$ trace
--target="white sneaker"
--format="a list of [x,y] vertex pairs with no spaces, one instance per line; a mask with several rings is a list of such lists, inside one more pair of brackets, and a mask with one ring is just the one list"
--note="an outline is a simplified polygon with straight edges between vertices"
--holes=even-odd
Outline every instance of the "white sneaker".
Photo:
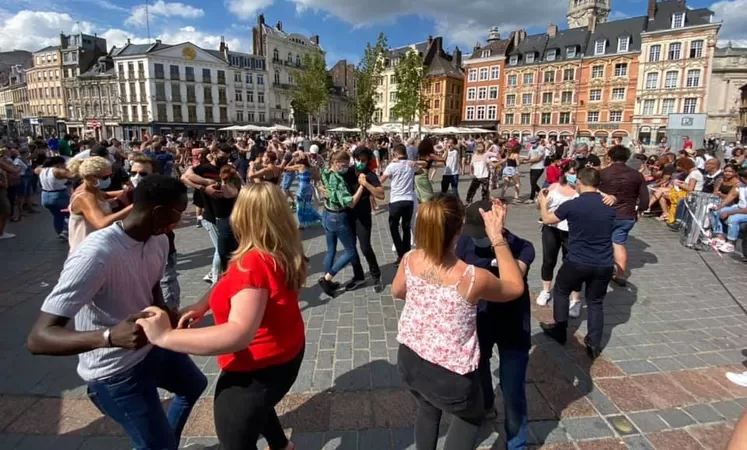
[[576,318],[580,317],[581,313],[582,303],[580,300],[571,300],[569,307],[569,316],[572,318]]
[[205,275],[205,276],[203,279],[203,281],[211,283],[213,283],[215,282],[215,278],[213,273],[212,271]]
[[726,375],[727,379],[736,384],[743,387],[747,387],[747,371],[741,373],[727,372]]
[[0,234],[0,240],[9,239],[16,237],[16,235],[15,234],[7,233],[2,233],[4,234]]
[[542,306],[546,306],[551,299],[552,295],[549,291],[545,291],[543,290],[538,296],[536,300],[537,305]]
[[392,246],[392,252],[396,252],[396,248],[394,244]]
[[725,242],[717,247],[717,250],[722,253],[733,253],[735,250],[735,245],[729,242]]

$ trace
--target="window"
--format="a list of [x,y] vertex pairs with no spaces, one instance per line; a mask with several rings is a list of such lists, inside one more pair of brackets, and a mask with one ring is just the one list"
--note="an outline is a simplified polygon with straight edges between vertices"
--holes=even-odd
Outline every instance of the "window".
[[617,77],[622,77],[627,75],[627,63],[617,63],[616,65],[615,63],[614,76]]
[[182,100],[180,87],[179,83],[171,83],[171,97],[172,95],[171,101],[174,102],[181,102]]
[[280,72],[277,70],[275,70],[274,73],[274,83],[276,84],[280,84]]
[[522,125],[526,125],[530,124],[531,120],[531,114],[529,113],[522,113],[520,116],[521,123]]
[[625,88],[614,88],[612,89],[612,93],[611,100],[613,101],[617,101],[624,100],[625,98]]
[[668,58],[670,60],[676,60],[680,59],[681,53],[681,43],[670,43],[669,45]]
[[250,85],[253,84],[253,78],[252,73],[246,73],[245,77],[246,83],[246,84]]
[[595,47],[594,54],[597,55],[603,55],[605,52],[606,45],[606,41],[604,40],[599,40],[595,42]]
[[619,37],[618,40],[618,45],[617,52],[620,53],[624,52],[628,52],[629,47],[630,37],[626,36],[624,37]]
[[253,111],[249,111],[248,113],[247,111],[247,122],[251,123],[255,121],[255,114]]
[[697,98],[685,98],[684,100],[683,109],[683,113],[686,114],[695,114],[696,112],[697,102]]
[[533,95],[530,93],[525,93],[523,94],[522,95],[522,104],[524,105],[528,105],[532,104],[532,99]]
[[206,106],[205,109],[205,121],[209,123],[213,123],[214,121],[214,108],[211,106]]
[[546,92],[542,94],[542,104],[552,104],[553,95],[552,92]]
[[234,79],[235,83],[241,83],[243,79],[240,72],[235,72],[234,75]]
[[483,100],[487,98],[487,88],[485,87],[481,87],[479,88],[478,89],[478,100]]
[[186,87],[187,101],[189,103],[196,103],[196,90],[194,85],[189,85]]
[[467,120],[474,120],[474,112],[475,114],[474,107],[472,106],[470,106],[466,108],[466,116]]
[[661,45],[656,44],[658,45],[654,45],[650,46],[649,52],[649,56],[648,61],[651,62],[656,62],[660,60],[661,46]]
[[236,118],[237,122],[244,122],[244,111],[238,110],[236,112]]
[[194,105],[189,105],[187,106],[187,110],[188,122],[191,123],[196,123],[197,121],[197,107]]
[[204,103],[211,104],[213,103],[212,87],[203,87],[203,99]]
[[514,123],[514,114],[510,113],[511,114],[508,113],[504,115],[504,124],[507,125],[513,125]]
[[509,106],[514,106],[516,103],[516,95],[514,94],[510,94],[506,96],[506,105]]
[[533,73],[525,73],[523,77],[523,84],[528,85],[534,84],[533,83]]
[[596,78],[602,78],[604,75],[604,66],[602,65],[596,65],[598,66],[593,66],[592,69],[591,78],[595,79]]
[[544,78],[544,83],[554,83],[555,73],[553,70],[547,70],[549,71],[545,71],[543,76]]
[[430,125],[430,116],[426,114],[424,118],[425,124],[426,125]]
[[672,89],[677,88],[678,84],[678,76],[680,74],[676,71],[670,71],[666,72],[665,77],[664,87],[668,89]]
[[264,75],[262,74],[257,74],[256,78],[257,82],[257,85],[264,85]]
[[507,78],[507,85],[510,86],[516,86],[517,84],[517,75],[509,75]]
[[564,104],[568,104],[572,103],[573,96],[573,92],[571,91],[563,91],[561,94],[561,103]]
[[555,49],[551,49],[547,51],[546,58],[547,61],[554,61],[556,58],[556,54],[557,50]]
[[205,83],[211,83],[211,69],[207,68],[203,68],[202,71],[202,82]]
[[489,49],[485,50],[484,49],[481,53],[481,57],[486,58],[491,56],[491,50]]
[[266,121],[266,114],[263,112],[259,112],[258,114],[258,118],[260,123],[265,123]]
[[[264,92],[258,92],[257,95],[257,102],[261,105],[265,103],[265,97]],[[262,113],[260,113],[260,118],[262,115]],[[263,120],[260,120],[260,122],[263,122]]]
[[589,101],[594,102],[596,102],[601,101],[602,97],[602,90],[600,89],[592,89],[594,90],[590,90],[589,97]]
[[226,84],[225,71],[221,70],[218,70],[217,73],[217,83],[220,84]]
[[663,99],[662,102],[662,115],[667,115],[671,114],[675,112],[675,108],[676,100],[671,98],[667,98],[669,99]]
[[476,98],[476,88],[468,88],[467,91],[467,99],[468,101],[475,100]]
[[587,122],[592,123],[600,122],[599,121],[599,112],[597,111],[589,111],[587,115]]
[[390,85],[397,84],[395,75],[390,75],[389,78],[389,83]]
[[166,122],[167,120],[167,109],[165,104],[158,104],[157,107],[157,120],[162,122]]
[[389,99],[390,102],[396,102],[397,100],[397,92],[390,92]]
[[651,99],[646,99],[648,100],[644,100],[643,107],[643,115],[652,115],[654,114],[655,104],[655,100]]
[[685,13],[683,12],[677,12],[679,13],[674,13],[672,17],[672,28],[683,28],[685,24]]
[[704,41],[702,40],[695,40],[690,43],[690,52],[689,57],[692,58],[701,58],[703,55],[703,51]]
[[247,102],[250,103],[254,103],[254,96],[252,91],[246,91]]
[[487,119],[490,120],[496,120],[497,114],[497,106],[493,105],[487,107]]
[[533,53],[529,53],[525,55],[525,62],[528,63],[533,63],[535,59],[535,54]]
[[499,79],[500,71],[500,67],[498,66],[491,66],[490,69],[490,79],[493,80],[497,80]]
[[469,76],[468,81],[471,82],[476,82],[477,80],[477,69],[470,69],[469,72]]
[[[165,83],[157,83],[155,84],[156,90],[156,101],[166,101]],[[132,89],[131,92],[132,94]]]
[[477,120],[485,120],[485,114],[486,110],[485,106],[478,106],[476,109],[476,114]]
[[651,72],[653,73],[648,73],[646,76],[646,83],[645,88],[648,89],[657,89],[658,87],[658,75],[660,75],[656,72]]
[[575,77],[575,69],[571,68],[567,69],[564,69],[563,74],[563,81],[567,82],[568,81],[573,81]]
[[571,113],[569,112],[561,112],[559,115],[559,124],[570,124],[570,119]]
[[177,65],[170,65],[170,78],[173,80],[179,80],[180,76],[179,66]]
[[154,63],[154,77],[157,79],[164,79],[165,75],[164,74],[164,68],[163,64],[156,63],[155,65]]
[[187,67],[189,66],[185,67],[185,80],[189,82],[194,82],[195,80],[195,75],[194,68],[192,67]]
[[698,69],[690,69],[692,70],[688,70],[686,78],[686,86],[689,87],[698,87],[700,83],[700,70]]
[[612,122],[621,122],[622,120],[622,111],[610,111],[609,116],[609,121]]
[[440,99],[435,99],[434,102],[434,109],[440,109]]
[[243,102],[243,91],[237,89],[235,92],[235,100],[238,102]]
[[481,68],[479,71],[479,80],[482,81],[488,80],[489,72],[488,68]]
[[509,59],[509,65],[514,65],[518,64],[518,55],[511,55]]
[[498,98],[498,87],[496,86],[491,86],[489,89],[489,93],[488,98],[492,100],[494,100]]
[[566,58],[575,58],[576,54],[576,47],[572,46],[566,48]]
[[546,125],[550,124],[551,122],[551,113],[549,112],[542,112],[541,115],[540,120],[541,124]]
[[176,122],[183,122],[182,109],[181,105],[173,105],[172,108],[173,121]]

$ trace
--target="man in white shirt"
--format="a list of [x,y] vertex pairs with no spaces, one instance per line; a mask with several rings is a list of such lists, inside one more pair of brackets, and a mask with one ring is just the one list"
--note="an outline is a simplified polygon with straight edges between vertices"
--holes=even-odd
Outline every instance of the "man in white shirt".
[[539,182],[545,170],[545,160],[551,151],[544,146],[544,140],[533,144],[532,148],[529,152],[527,163],[530,164],[530,184],[531,190],[529,198],[525,202],[531,204],[535,202],[535,199],[540,190]]
[[[382,184],[391,179],[389,206],[389,227],[393,242],[398,256],[396,264],[400,264],[402,257],[411,249],[411,224],[414,211],[414,203],[417,197],[414,188],[414,178],[420,169],[419,165],[407,160],[407,150],[403,144],[398,144],[393,147],[393,159],[386,168],[380,180]],[[400,226],[402,231],[400,235]]]
[[460,149],[456,137],[451,137],[445,144],[445,163],[441,186],[441,193],[445,194],[451,186],[453,193],[459,198],[458,188],[460,169],[460,164],[461,160],[460,155]]

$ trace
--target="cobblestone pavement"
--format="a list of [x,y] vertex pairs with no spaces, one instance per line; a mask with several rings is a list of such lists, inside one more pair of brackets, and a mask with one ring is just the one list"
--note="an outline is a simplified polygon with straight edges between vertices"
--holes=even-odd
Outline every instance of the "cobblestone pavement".
[[[729,370],[743,371],[747,344],[747,282],[744,265],[735,258],[691,251],[681,246],[675,234],[653,220],[644,220],[633,230],[629,245],[632,274],[627,288],[611,287],[605,303],[607,345],[603,356],[590,366],[579,340],[571,340],[564,349],[542,336],[536,321],[551,319],[551,308],[533,307],[533,341],[528,380],[531,445],[545,449],[722,449],[747,402],[747,390],[727,382],[723,374]],[[326,246],[321,229],[303,232],[312,272],[301,303],[307,327],[307,345],[304,363],[292,391],[278,407],[279,415],[300,449],[413,449],[414,404],[400,382],[395,366],[397,317],[404,304],[393,300],[388,287],[380,296],[368,288],[329,299],[316,286]],[[76,358],[33,357],[24,349],[24,340],[42,301],[55,282],[68,247],[53,237],[50,216],[45,212],[8,227],[20,236],[0,244],[0,449],[129,449],[117,426],[102,416],[86,398],[85,390],[75,372]],[[213,250],[204,230],[195,228],[193,214],[176,233],[183,303],[193,303],[206,292],[205,276]],[[212,382],[185,429],[184,442],[215,444],[211,402],[218,368],[214,358],[194,358]],[[539,256],[528,275],[533,295],[539,291],[540,242],[536,208],[525,204],[510,207],[509,229],[534,242]],[[395,272],[386,212],[377,213],[372,240],[383,269],[385,282],[390,282]],[[501,416],[494,423],[484,425],[480,448],[504,448]],[[585,332],[585,316],[578,320],[578,337]],[[350,268],[340,278],[351,277]]]

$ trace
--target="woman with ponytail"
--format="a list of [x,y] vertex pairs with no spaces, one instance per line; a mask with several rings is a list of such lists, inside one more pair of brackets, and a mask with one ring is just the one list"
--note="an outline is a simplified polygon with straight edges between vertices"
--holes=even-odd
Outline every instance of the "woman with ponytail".
[[91,233],[97,230],[105,228],[126,217],[132,209],[132,204],[113,214],[109,201],[115,199],[121,195],[124,191],[106,192],[102,191],[111,185],[112,166],[108,160],[100,156],[96,156],[85,159],[72,159],[68,164],[68,171],[74,176],[78,177],[82,182],[74,192],[71,197],[69,209],[70,216],[68,225],[69,233],[69,243],[71,251]]

